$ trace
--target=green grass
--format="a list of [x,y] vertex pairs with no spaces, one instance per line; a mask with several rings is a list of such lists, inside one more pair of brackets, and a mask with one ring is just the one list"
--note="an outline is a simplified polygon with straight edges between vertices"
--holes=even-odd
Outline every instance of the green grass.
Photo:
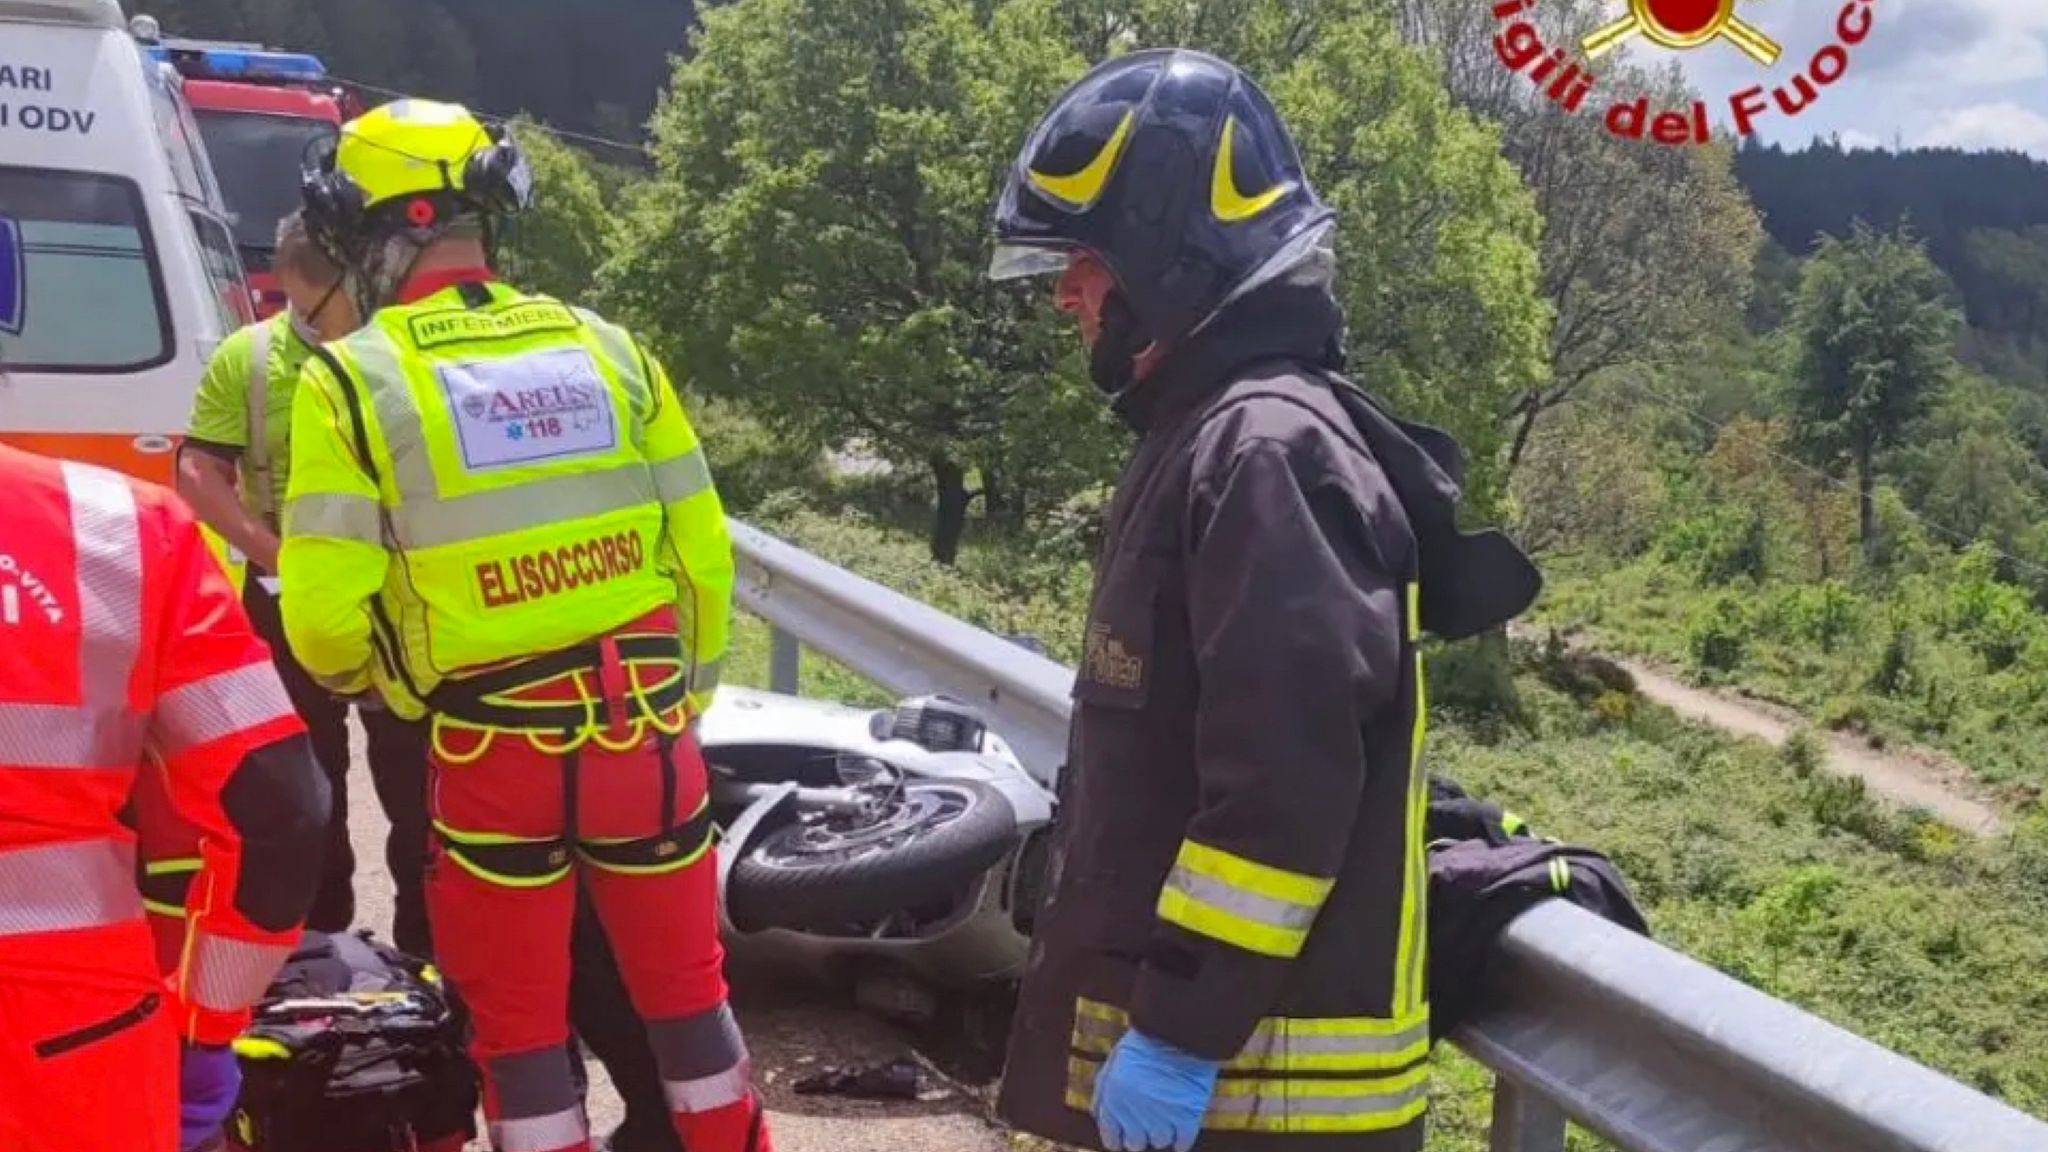
[[1548,588],[1535,616],[1537,622],[1578,629],[1603,650],[1667,662],[1704,684],[1728,686],[1794,708],[1824,727],[1864,733],[1880,743],[1912,743],[1949,754],[1979,778],[2024,805],[2048,789],[2048,765],[2039,752],[2048,742],[2048,620],[2013,603],[2018,591],[1950,572],[1910,578],[1877,592],[1775,581],[1704,588],[1685,570],[1653,556],[1623,563],[1592,559],[1546,565]]
[[[1684,724],[1662,709],[1596,689],[1564,693],[1531,648],[1517,648],[1514,709],[1499,707],[1505,673],[1464,652],[1436,659],[1439,696],[1485,715],[1443,710],[1433,719],[1430,767],[1525,815],[1539,831],[1610,853],[1638,893],[1659,940],[1768,992],[2037,1115],[2048,1115],[2048,936],[2038,929],[2048,910],[2048,818],[2036,813],[2005,838],[1977,843],[1929,821],[1885,810],[1853,783],[1815,773],[1810,751],[1796,746],[1783,754]],[[1049,576],[994,544],[949,572],[924,560],[921,541],[854,519],[786,509],[763,528],[993,631],[1037,631],[1063,659],[1072,660],[1084,600],[1060,572]],[[1554,582],[1546,614],[1593,625],[1602,637],[1685,635],[1702,595],[1676,575],[1638,565],[1597,580],[1572,573]],[[1485,1070],[1447,1048],[1439,1050],[1431,1149],[1477,1152],[1486,1146],[1491,1084]],[[1829,663],[1804,664],[1751,637],[1743,648],[1759,656],[1742,674],[1775,677],[1795,700],[1799,678],[1830,675]],[[766,683],[768,630],[749,620],[736,636],[735,679]],[[873,701],[854,675],[807,654],[805,692]],[[1666,640],[1637,650],[1683,663],[1689,652]],[[1574,1148],[1601,1147],[1575,1132]]]

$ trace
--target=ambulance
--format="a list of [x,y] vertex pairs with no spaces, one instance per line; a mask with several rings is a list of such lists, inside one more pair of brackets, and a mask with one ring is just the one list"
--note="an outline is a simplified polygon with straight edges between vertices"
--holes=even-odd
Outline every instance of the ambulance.
[[253,301],[221,194],[176,69],[152,57],[130,34],[117,0],[0,0],[0,441],[63,458],[95,463],[166,485],[174,482],[175,454],[203,368],[224,336],[255,318]]

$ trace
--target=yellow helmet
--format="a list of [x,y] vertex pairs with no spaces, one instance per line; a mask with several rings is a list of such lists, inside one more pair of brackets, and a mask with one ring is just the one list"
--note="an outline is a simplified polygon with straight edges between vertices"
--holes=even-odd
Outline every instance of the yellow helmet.
[[463,106],[418,99],[402,99],[373,109],[343,126],[337,144],[315,159],[301,182],[309,223],[331,237],[400,228],[433,228],[466,211],[491,214],[514,211],[531,203],[531,171],[515,143],[501,129],[485,124]]

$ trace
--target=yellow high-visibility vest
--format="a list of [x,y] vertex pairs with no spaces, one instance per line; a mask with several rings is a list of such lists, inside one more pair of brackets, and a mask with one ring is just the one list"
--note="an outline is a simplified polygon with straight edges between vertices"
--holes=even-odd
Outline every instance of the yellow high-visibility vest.
[[201,522],[199,529],[210,553],[220,562],[230,581],[238,598],[242,595],[246,583],[248,564],[245,556],[210,527]]
[[734,577],[731,539],[701,446],[665,373],[627,333],[586,311],[499,285],[469,284],[382,311],[353,336],[320,349],[306,367],[295,401],[281,571],[285,632],[297,658],[332,691],[355,692],[375,684],[392,710],[412,719],[426,714],[425,697],[453,672],[573,647],[669,604],[679,608],[692,713],[707,705],[727,646]]

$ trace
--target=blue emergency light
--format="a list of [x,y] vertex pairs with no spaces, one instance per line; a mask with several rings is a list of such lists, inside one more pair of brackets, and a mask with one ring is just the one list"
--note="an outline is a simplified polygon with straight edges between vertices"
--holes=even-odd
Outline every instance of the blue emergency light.
[[172,64],[182,74],[191,79],[264,81],[268,80],[319,81],[326,77],[325,65],[316,57],[306,54],[235,48],[180,47],[174,44],[152,46],[149,51],[155,59]]

